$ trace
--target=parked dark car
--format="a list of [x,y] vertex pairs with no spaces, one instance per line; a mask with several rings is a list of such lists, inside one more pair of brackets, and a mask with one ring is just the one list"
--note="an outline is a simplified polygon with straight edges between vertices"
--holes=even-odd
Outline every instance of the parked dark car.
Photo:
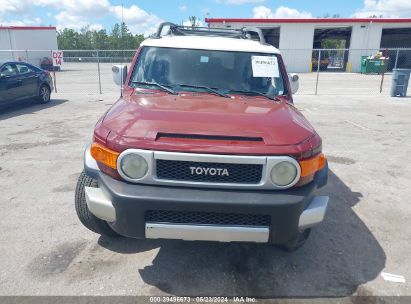
[[52,79],[48,71],[43,70],[30,64],[23,62],[0,62],[0,109],[4,108],[13,103],[35,98],[40,103],[48,103],[50,100],[50,95],[53,88],[53,84]]

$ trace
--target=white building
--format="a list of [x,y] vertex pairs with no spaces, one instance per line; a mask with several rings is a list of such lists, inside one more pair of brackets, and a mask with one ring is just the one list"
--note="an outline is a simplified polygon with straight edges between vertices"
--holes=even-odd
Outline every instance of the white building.
[[[268,43],[273,45],[281,50],[287,69],[291,72],[310,72],[313,62],[312,58],[318,56],[311,49],[321,49],[323,39],[335,39],[344,40],[347,51],[339,52],[340,69],[355,72],[360,71],[361,56],[371,55],[388,48],[387,54],[390,58],[389,68],[398,67],[411,68],[411,18],[403,19],[393,19],[371,18],[362,19],[356,18],[322,18],[300,19],[236,19],[210,18],[206,20],[210,27],[226,27],[230,28],[257,27],[262,29]],[[398,53],[390,48],[410,48],[410,50],[403,50]],[[327,57],[336,52],[321,51]]]
[[40,62],[43,57],[50,57],[51,51],[58,49],[56,27],[43,27],[37,26],[33,27],[27,26],[0,26],[0,61],[25,61],[37,66],[39,66]]

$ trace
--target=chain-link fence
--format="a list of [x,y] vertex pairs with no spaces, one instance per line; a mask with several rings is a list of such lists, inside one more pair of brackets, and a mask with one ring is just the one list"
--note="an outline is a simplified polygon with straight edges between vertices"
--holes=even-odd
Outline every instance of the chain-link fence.
[[282,55],[288,72],[296,72],[300,74],[300,86],[298,94],[317,94],[340,95],[366,95],[381,94],[388,95],[390,91],[392,76],[392,70],[396,68],[402,68],[411,69],[411,48],[398,48],[394,49],[369,50],[361,49],[328,49],[294,50],[281,50]]
[[[300,86],[297,94],[361,95],[381,94],[388,95],[390,90],[392,69],[397,68],[411,68],[411,48],[399,48],[397,49],[371,50],[357,49],[313,49],[291,50],[285,49],[281,51],[288,72],[300,73]],[[119,88],[113,83],[111,69],[114,64],[130,64],[136,50],[63,50],[63,63],[60,70],[55,72],[58,93],[65,93],[98,94],[113,92],[118,92]],[[43,68],[50,68],[51,62],[51,50],[0,50],[0,61],[25,61]]]
[[[63,62],[60,68],[51,75],[56,78],[56,88],[58,93],[63,93],[100,94],[113,91],[119,93],[119,89],[113,82],[111,69],[114,64],[125,64],[130,65],[136,50],[62,50],[63,54]],[[20,51],[12,50],[0,50],[0,62],[5,61],[23,61],[47,70],[53,70],[51,58],[51,50],[24,50]]]
[[94,51],[63,51],[63,63],[59,72],[56,72],[57,84],[59,92],[72,91],[74,86],[78,92],[94,94],[97,93],[106,93],[112,91],[118,92],[119,88],[114,83],[112,79],[112,66],[118,64],[127,64],[129,67],[135,53],[135,50],[98,50]]

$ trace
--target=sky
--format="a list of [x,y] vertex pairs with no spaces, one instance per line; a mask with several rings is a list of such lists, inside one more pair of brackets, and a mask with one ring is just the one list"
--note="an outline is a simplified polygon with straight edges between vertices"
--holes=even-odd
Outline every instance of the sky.
[[132,33],[147,35],[155,31],[156,26],[163,21],[169,21],[181,24],[187,24],[189,15],[199,17],[200,25],[207,25],[204,21],[205,17],[216,18],[304,18],[321,17],[327,14],[338,14],[342,17],[367,17],[373,15],[389,17],[411,18],[411,0],[346,0],[342,1],[322,0],[196,0],[0,0],[0,25],[7,26],[13,25],[46,26],[50,25],[55,26],[60,30],[67,28],[78,30],[85,26],[98,30],[104,28],[110,32],[114,24],[121,21],[122,11],[124,20]]

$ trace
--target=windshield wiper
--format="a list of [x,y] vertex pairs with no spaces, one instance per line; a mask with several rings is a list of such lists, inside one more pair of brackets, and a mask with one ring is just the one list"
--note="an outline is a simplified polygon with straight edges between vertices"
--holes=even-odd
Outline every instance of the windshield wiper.
[[150,85],[155,86],[163,90],[164,91],[174,95],[178,95],[178,93],[171,89],[166,87],[165,85],[155,82],[148,82],[136,81],[132,81],[133,84],[142,85]]
[[225,94],[222,93],[215,89],[205,86],[199,86],[187,84],[180,84],[177,86],[184,87],[189,87],[193,88],[204,89],[210,92],[218,95],[222,97],[228,98],[232,98],[229,95]]
[[258,91],[254,91],[236,90],[230,90],[227,92],[231,93],[235,93],[250,94],[263,96],[271,100],[279,101],[281,100],[277,97],[272,97],[268,95]]

